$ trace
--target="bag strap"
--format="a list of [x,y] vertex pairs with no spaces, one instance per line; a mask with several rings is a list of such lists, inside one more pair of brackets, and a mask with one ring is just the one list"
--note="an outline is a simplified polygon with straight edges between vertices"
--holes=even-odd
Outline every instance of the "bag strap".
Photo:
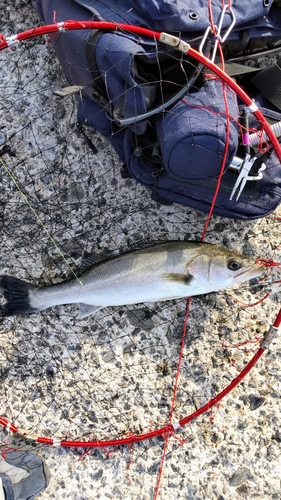
[[[235,62],[231,62],[225,61],[224,66],[224,70],[228,75],[233,76],[238,76],[259,71],[259,69],[257,68],[241,64]],[[222,64],[218,62],[217,65],[218,66],[222,68]]]
[[281,56],[276,63],[260,71],[252,78],[252,82],[263,95],[276,107],[281,111]]
[[[259,91],[266,98],[281,112],[281,56],[277,62],[263,69],[249,66],[230,61],[231,62],[226,61],[224,67],[225,71],[231,76],[243,76],[251,73],[255,73],[253,77],[248,80],[248,83],[252,83]],[[220,66],[219,62],[217,66]]]

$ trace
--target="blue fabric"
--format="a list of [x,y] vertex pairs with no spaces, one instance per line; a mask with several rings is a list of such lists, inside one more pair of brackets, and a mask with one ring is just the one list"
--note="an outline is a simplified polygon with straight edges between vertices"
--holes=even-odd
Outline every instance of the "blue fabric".
[[[128,22],[128,18],[130,23],[145,26],[152,29],[174,31],[187,33],[205,31],[209,24],[208,0],[202,0],[112,0],[76,0],[77,3],[86,8],[95,15],[99,14],[104,19],[116,22]],[[236,19],[236,28],[245,24],[245,20],[250,23],[252,28],[257,27],[268,26],[266,19],[274,0],[269,0],[268,4],[262,0],[249,0],[245,1],[237,0],[232,0],[232,6]],[[222,8],[222,0],[212,0],[212,12],[216,25],[218,23]],[[223,28],[227,29],[231,22],[231,18],[230,14],[226,13],[223,24]]]
[[[205,212],[209,211],[215,191],[225,149],[225,105],[220,81],[207,80],[203,87],[189,93],[166,112],[126,127],[119,127],[104,107],[93,95],[93,75],[86,48],[91,33],[85,29],[60,33],[51,38],[58,57],[70,84],[86,86],[78,103],[78,120],[96,129],[109,139],[132,177],[152,190],[153,199],[166,203],[180,203]],[[72,19],[81,20],[100,19],[144,26],[152,29],[181,32],[183,38],[190,39],[199,33],[203,34],[209,24],[208,4],[206,0],[95,0],[33,0],[33,5],[45,23],[50,24],[54,22],[54,10],[56,14],[56,22]],[[142,82],[136,71],[136,61],[138,57],[152,63],[154,58],[161,58],[165,50],[159,45],[156,54],[154,41],[141,39],[141,44],[133,34],[117,32],[104,32],[92,46],[92,56],[114,113],[126,118],[139,115],[147,111],[151,105],[148,95],[153,96],[155,90],[149,80]],[[281,167],[274,151],[266,161],[266,168],[262,180],[247,183],[238,201],[228,200],[238,174],[228,167],[237,149],[239,141],[237,121],[239,113],[235,94],[228,92],[230,123],[229,146],[220,190],[216,202],[214,213],[225,217],[245,219],[253,219],[264,216],[276,208],[281,198]],[[267,3],[262,0],[233,0],[232,4],[236,17],[236,24],[228,39],[236,41],[243,30],[248,29],[251,37],[281,37],[281,8],[274,5],[272,0]],[[222,0],[212,0],[214,21],[218,22],[221,11]],[[153,145],[158,142],[163,164],[153,161]],[[231,17],[228,12],[225,16],[224,29],[230,25]],[[280,112],[273,110],[274,118],[281,119]],[[136,155],[136,147],[139,143],[141,147]]]
[[[209,25],[208,1],[206,0],[144,0],[132,0],[133,6],[142,13],[143,18],[149,20],[157,30],[174,30],[184,32],[204,31]],[[245,1],[237,0],[233,0],[232,5],[236,18],[236,27],[244,23],[246,18],[248,23],[257,19],[259,23],[262,17],[267,15],[274,0],[270,0],[269,4],[266,8],[264,0],[249,0]],[[222,4],[221,0],[212,0],[212,13],[215,24],[218,24],[222,8]],[[224,18],[223,28],[227,28],[231,23],[231,16],[227,13]],[[95,3],[90,1],[83,3]]]
[[[168,0],[66,0],[62,1],[56,0],[32,0],[33,5],[46,24],[54,22],[54,11],[56,11],[56,22],[72,19],[97,19],[143,26],[151,29],[181,32],[184,37],[194,33],[204,32],[210,23],[207,0]],[[240,30],[250,29],[253,36],[270,36],[281,35],[281,9],[274,4],[272,0],[265,1],[261,0],[232,0],[232,7],[236,17],[235,26],[228,39],[237,38]],[[222,7],[222,0],[212,0],[212,11],[215,24],[219,23]],[[228,29],[232,19],[228,12],[224,17],[223,29]]]
[[[219,175],[221,162],[223,157],[225,146],[225,124],[224,103],[222,83],[215,80],[207,80],[205,85],[200,91],[191,93],[173,107],[172,111],[163,116],[157,116],[156,121],[157,132],[163,157],[163,161],[168,172],[185,180],[202,179]],[[238,126],[234,121],[230,119],[230,140],[227,158],[227,166],[235,154],[238,142]],[[238,117],[238,108],[234,94],[228,92],[228,115]]]

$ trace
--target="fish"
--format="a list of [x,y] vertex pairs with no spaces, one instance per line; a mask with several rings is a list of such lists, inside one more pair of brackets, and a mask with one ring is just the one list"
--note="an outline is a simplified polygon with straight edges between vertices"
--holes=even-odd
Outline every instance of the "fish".
[[82,275],[79,280],[75,278],[44,287],[29,283],[13,276],[5,275],[0,275],[0,315],[5,316],[38,312],[56,306],[66,304],[79,304],[78,320],[83,318],[102,308],[112,306],[121,306],[149,302],[164,301],[205,294],[233,286],[261,275],[267,271],[267,267],[253,258],[206,242],[174,240],[144,246],[115,256],[107,257],[93,265]]

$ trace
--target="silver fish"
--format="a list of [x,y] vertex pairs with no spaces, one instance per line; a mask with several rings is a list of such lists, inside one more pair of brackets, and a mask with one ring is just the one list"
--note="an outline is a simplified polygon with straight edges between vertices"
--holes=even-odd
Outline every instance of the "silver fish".
[[261,275],[268,269],[264,266],[256,263],[256,259],[207,243],[190,241],[172,241],[163,243],[159,243],[112,257],[96,264],[81,277],[81,281],[74,279],[42,288],[10,276],[4,275],[0,276],[0,292],[2,296],[0,303],[0,313],[5,316],[16,314],[36,312],[58,305],[76,303],[81,307],[77,318],[82,318],[92,313],[99,308],[132,304],[161,301],[209,293],[223,289]]

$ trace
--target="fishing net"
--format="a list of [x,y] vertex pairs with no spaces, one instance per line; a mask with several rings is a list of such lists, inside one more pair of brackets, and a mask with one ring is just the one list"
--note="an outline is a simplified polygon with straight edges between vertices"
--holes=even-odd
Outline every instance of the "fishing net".
[[[251,375],[219,406],[219,400],[214,399],[238,377],[259,349],[261,341],[276,317],[280,292],[280,276],[277,266],[265,281],[254,280],[229,290],[192,298],[188,305],[185,299],[164,302],[105,308],[84,319],[77,320],[77,305],[55,307],[40,313],[8,317],[1,320],[0,362],[2,443],[8,447],[37,449],[43,456],[56,461],[77,452],[91,453],[102,462],[116,489],[117,498],[130,498],[135,484],[142,484],[142,498],[152,498],[161,492],[177,491],[177,498],[196,498],[197,481],[178,474],[177,465],[183,464],[192,471],[190,463],[204,447],[221,446],[224,440],[231,439],[232,430],[243,427],[250,409],[256,409],[268,395],[268,406],[273,412],[278,389],[273,387],[277,368],[274,343]],[[68,85],[50,42],[52,34],[26,38],[1,51],[0,148],[1,202],[1,272],[44,286],[75,278],[89,260],[89,255],[101,255],[126,251],[143,242],[180,239],[200,240],[204,230],[206,241],[273,262],[280,261],[280,208],[263,218],[252,221],[238,221],[212,215],[206,227],[207,215],[179,204],[161,205],[151,199],[149,190],[131,178],[123,178],[120,172],[122,165],[110,142],[90,127],[82,128],[77,124],[77,93],[58,97],[57,91]],[[278,415],[274,415],[267,431],[274,435],[278,426]],[[71,498],[94,498],[82,489]],[[167,462],[168,475],[163,472],[164,458]],[[38,440],[57,447],[40,446]],[[202,480],[211,474],[207,466]],[[71,451],[62,451],[61,445],[71,447]],[[250,422],[249,433],[256,423]],[[209,489],[207,498],[214,498]],[[265,479],[263,489],[269,487]]]

